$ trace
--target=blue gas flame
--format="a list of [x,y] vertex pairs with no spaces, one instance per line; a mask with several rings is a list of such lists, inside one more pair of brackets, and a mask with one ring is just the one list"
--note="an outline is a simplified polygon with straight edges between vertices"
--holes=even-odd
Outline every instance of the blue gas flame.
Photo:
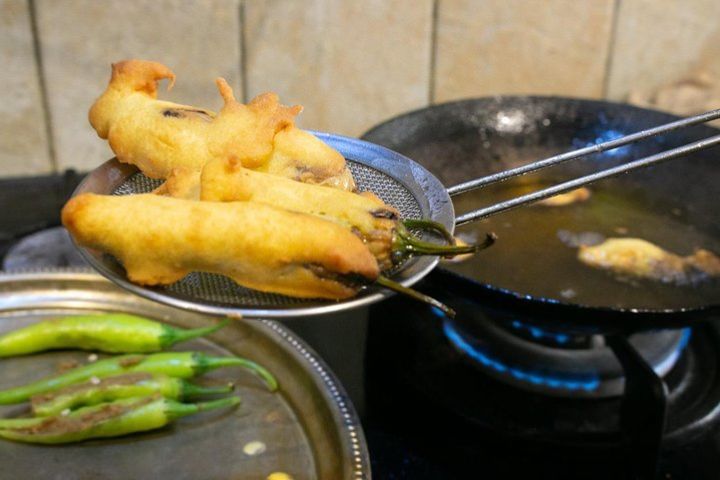
[[598,388],[600,381],[599,377],[593,374],[572,376],[556,374],[552,375],[538,372],[534,372],[509,365],[497,359],[466,342],[449,322],[444,322],[443,329],[449,340],[470,357],[484,365],[500,373],[506,373],[521,381],[526,381],[536,385],[543,385],[551,388],[592,391]]
[[[600,384],[600,380],[597,375],[590,373],[583,375],[566,375],[557,373],[553,374],[528,370],[510,365],[495,357],[480,347],[473,346],[464,339],[451,323],[446,321],[443,325],[443,330],[447,338],[466,355],[485,366],[494,370],[499,373],[509,375],[518,380],[555,389],[564,389],[574,391],[582,390],[590,392],[596,390]],[[663,372],[674,364],[687,346],[691,336],[691,328],[685,328],[675,350],[659,364],[653,367],[656,372]],[[543,330],[538,328],[515,320],[512,324],[515,329],[527,329],[534,338],[551,338],[562,344],[569,340],[569,336]]]
[[561,333],[551,332],[532,325],[527,324],[518,320],[513,320],[511,323],[512,327],[517,330],[524,330],[529,332],[533,338],[540,339],[549,339],[560,345],[566,344],[570,339],[569,335]]

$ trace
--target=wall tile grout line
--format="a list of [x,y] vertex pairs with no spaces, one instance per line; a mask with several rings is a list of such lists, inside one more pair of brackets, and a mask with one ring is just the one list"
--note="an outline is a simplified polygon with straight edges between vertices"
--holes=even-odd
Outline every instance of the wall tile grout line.
[[50,166],[53,172],[57,173],[59,168],[56,155],[48,94],[43,66],[42,52],[40,42],[35,0],[27,0],[29,12],[33,42],[33,51],[38,80],[39,87],[47,140],[47,146],[50,163]]
[[431,28],[430,35],[430,60],[428,86],[428,104],[431,105],[435,102],[436,71],[437,49],[438,14],[439,4],[440,0],[432,0]]
[[605,61],[604,75],[602,87],[602,98],[607,100],[609,91],[609,85],[613,67],[614,52],[619,20],[619,13],[621,6],[621,0],[614,0],[611,24],[611,29],[608,41],[608,48]]
[[240,56],[239,61],[241,88],[241,95],[244,103],[248,103],[248,85],[247,62],[246,35],[245,0],[241,0],[239,4],[239,24],[238,41],[240,42],[239,51]]

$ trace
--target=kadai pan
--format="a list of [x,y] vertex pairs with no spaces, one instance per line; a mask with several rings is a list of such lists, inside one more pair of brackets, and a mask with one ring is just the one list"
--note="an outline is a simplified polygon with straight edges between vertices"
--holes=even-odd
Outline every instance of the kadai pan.
[[[694,248],[704,248],[720,255],[720,160],[720,151],[717,147],[590,185],[592,195],[587,201],[565,207],[527,206],[459,227],[455,234],[472,241],[491,229],[500,236],[495,246],[466,263],[441,263],[418,287],[449,304],[471,301],[478,305],[529,315],[537,322],[563,328],[607,333],[686,325],[720,314],[720,279],[705,282],[700,293],[695,285],[679,287],[623,278],[579,264],[567,240],[639,237],[682,255],[690,254]],[[403,154],[425,167],[447,187],[564,152],[599,143],[679,119],[668,114],[618,103],[554,97],[503,96],[465,100],[436,105],[395,117],[369,130],[362,138]],[[518,178],[452,198],[455,211],[460,214],[533,189],[627,162],[720,133],[709,126],[693,126]]]

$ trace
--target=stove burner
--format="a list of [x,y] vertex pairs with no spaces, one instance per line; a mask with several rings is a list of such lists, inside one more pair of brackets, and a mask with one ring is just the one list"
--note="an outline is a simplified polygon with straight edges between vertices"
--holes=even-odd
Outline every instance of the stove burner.
[[[605,345],[603,337],[594,335],[574,335],[546,330],[527,322],[515,320],[481,318],[471,323],[472,335],[468,334],[461,324],[448,320],[443,321],[442,331],[449,342],[478,368],[489,375],[506,383],[528,390],[559,397],[604,398],[623,395],[624,377],[623,370],[611,349]],[[631,336],[630,342],[653,368],[658,375],[663,376],[672,369],[690,339],[690,329],[648,332]]]
[[[607,371],[589,370],[582,364],[597,351],[608,353],[600,339],[585,335],[583,346],[578,346],[579,336],[563,332],[558,342],[555,331],[529,328],[542,323],[510,313],[500,320],[500,311],[483,309],[494,320],[482,319],[481,323],[495,327],[481,332],[470,320],[482,310],[477,304],[452,298],[457,313],[456,323],[446,324],[428,310],[397,297],[371,308],[368,336],[366,368],[367,410],[370,417],[393,426],[407,438],[419,438],[442,450],[432,458],[451,458],[477,466],[478,452],[502,444],[507,459],[518,449],[527,449],[549,460],[544,464],[546,476],[554,478],[554,460],[566,465],[570,458],[577,460],[578,472],[585,463],[623,470],[620,460],[633,458],[623,435],[621,416],[623,396],[597,395],[608,387]],[[720,427],[720,323],[700,322],[689,331],[670,332],[662,331],[632,336],[631,343],[661,373],[667,390],[667,403],[663,447],[673,452],[698,444],[709,445],[702,464],[705,470],[717,472],[720,466],[713,437]],[[448,333],[480,351],[487,367],[447,339]],[[578,475],[563,478],[621,478],[600,469],[595,477]],[[515,358],[508,353],[519,342],[527,343],[527,350]],[[617,367],[616,388],[624,389],[621,367]],[[541,362],[546,364],[555,361],[555,370],[537,368]],[[506,472],[507,464],[497,457],[499,471]],[[691,478],[673,467],[676,478]],[[599,382],[598,388],[588,392],[595,377]],[[493,453],[484,458],[484,463],[496,461]],[[494,334],[501,336],[506,341],[495,342]],[[567,357],[584,359],[566,362]],[[565,370],[565,376],[558,375],[558,370]]]
[[550,374],[529,371],[514,367],[483,352],[464,339],[462,335],[448,322],[444,322],[443,331],[452,344],[462,352],[485,367],[489,368],[503,376],[508,375],[520,382],[529,382],[535,389],[545,387],[553,389],[580,390],[591,392],[597,389],[601,383],[598,376],[594,374],[576,376],[559,374],[555,376]]

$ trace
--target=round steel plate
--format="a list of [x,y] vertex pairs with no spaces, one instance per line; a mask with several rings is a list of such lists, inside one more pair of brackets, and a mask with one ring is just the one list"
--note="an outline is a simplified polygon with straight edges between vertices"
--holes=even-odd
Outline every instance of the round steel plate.
[[[367,479],[371,478],[367,449],[359,420],[349,400],[334,375],[306,344],[275,322],[263,321],[237,321],[209,337],[177,345],[175,350],[199,350],[218,355],[238,355],[261,362],[278,378],[280,391],[271,394],[253,374],[237,368],[220,369],[197,378],[198,383],[234,383],[242,402],[238,409],[210,412],[188,417],[160,430],[112,439],[103,439],[53,447],[16,443],[0,439],[1,478],[54,480],[86,478],[120,479],[141,478],[182,480],[187,479],[264,479],[274,472],[283,472],[295,479]],[[189,328],[209,325],[211,319],[203,315],[179,310],[133,296],[92,272],[60,271],[49,273],[0,274],[0,334],[52,317],[93,312],[124,312],[142,315],[176,326]],[[28,356],[2,359],[0,369],[0,390],[54,374],[63,363],[88,361],[88,352],[56,351]],[[0,406],[0,416],[20,415],[27,410],[27,405]],[[250,442],[261,442],[267,447],[263,453],[249,456],[242,448]]]

